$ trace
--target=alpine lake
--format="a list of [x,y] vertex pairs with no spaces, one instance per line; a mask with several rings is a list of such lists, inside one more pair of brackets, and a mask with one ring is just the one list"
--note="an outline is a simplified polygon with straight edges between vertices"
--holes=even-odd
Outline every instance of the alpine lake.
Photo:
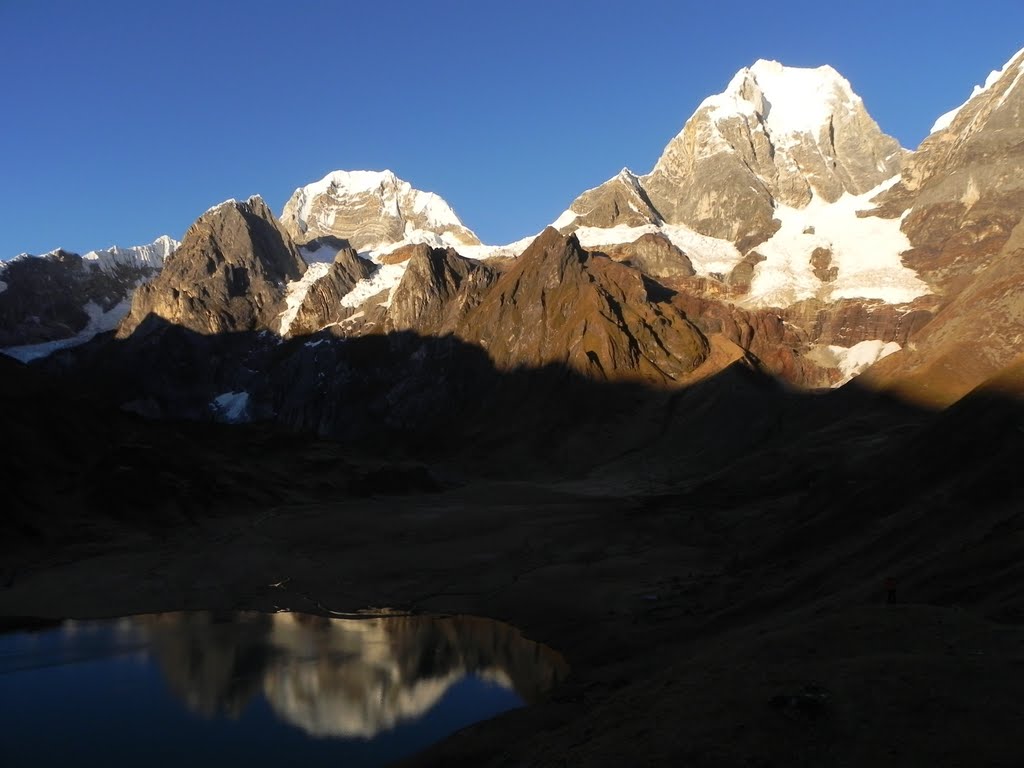
[[0,766],[220,765],[381,766],[406,758],[468,725],[541,699],[568,671],[559,653],[524,638],[516,628],[491,620],[465,616],[378,615],[335,618],[298,614],[184,612],[142,615],[106,620],[49,622],[0,634],[0,699],[4,736],[0,741]]

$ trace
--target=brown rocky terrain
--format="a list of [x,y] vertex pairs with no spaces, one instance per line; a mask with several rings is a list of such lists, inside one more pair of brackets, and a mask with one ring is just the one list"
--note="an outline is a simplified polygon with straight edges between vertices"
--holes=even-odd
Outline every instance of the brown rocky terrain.
[[[625,379],[634,378],[665,384],[693,370],[703,362],[707,353],[706,341],[656,285],[646,282],[640,273],[601,256],[585,252],[573,237],[565,238],[550,228],[539,236],[511,269],[503,275],[457,330],[460,337],[480,343],[499,369],[557,363],[599,379]],[[507,333],[512,329],[521,329],[519,333]]]
[[692,264],[686,254],[663,235],[656,233],[651,233],[642,236],[631,243],[603,246],[596,249],[605,254],[614,260],[623,262],[656,279],[669,279],[690,277],[695,274]]
[[1021,278],[1024,232],[1021,224],[1024,202],[1024,92],[1017,86],[1024,64],[1024,51],[1008,64],[1002,76],[988,89],[968,101],[949,126],[932,134],[909,160],[901,182],[880,201],[882,212],[910,208],[903,227],[913,246],[903,259],[939,290],[942,301],[934,320],[912,335],[908,347],[872,368],[870,379],[876,386],[893,387],[905,396],[934,405],[948,405],[994,375],[1018,355],[1024,340],[1024,282]]
[[561,232],[582,226],[589,226],[606,228],[619,225],[632,226],[640,226],[660,223],[661,218],[648,197],[638,178],[630,171],[624,168],[619,174],[597,187],[583,193],[573,202],[567,212],[575,215],[571,222],[559,228]]
[[463,258],[451,249],[434,249],[418,244],[408,258],[408,266],[391,301],[384,325],[385,331],[412,331],[427,336],[441,336],[456,332],[466,317],[478,304],[497,278],[496,270],[478,261]]

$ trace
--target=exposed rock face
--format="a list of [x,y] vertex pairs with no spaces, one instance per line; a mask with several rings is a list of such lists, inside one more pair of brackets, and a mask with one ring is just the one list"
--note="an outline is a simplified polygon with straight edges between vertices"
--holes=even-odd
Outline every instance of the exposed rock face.
[[746,254],[743,259],[730,271],[727,282],[731,289],[738,294],[744,294],[749,292],[754,275],[756,265],[766,260],[764,256],[755,250]]
[[831,249],[823,247],[819,247],[814,249],[811,255],[811,266],[813,267],[814,273],[822,282],[831,282],[835,280],[838,275],[838,269],[832,266],[832,259],[833,255]]
[[862,194],[899,172],[902,153],[897,142],[881,132],[847,82],[830,67],[798,69],[763,60],[737,73],[723,94],[706,99],[681,132],[668,146],[652,172],[640,180],[655,208],[668,223],[687,224],[702,233],[736,242],[763,239],[770,232],[774,202],[800,208],[815,196],[832,203],[845,193]]
[[331,235],[347,239],[357,251],[365,251],[408,240],[455,246],[481,244],[475,234],[465,227],[445,201],[435,194],[413,189],[409,183],[399,179],[390,171],[335,171],[317,182],[296,190],[286,204],[281,217],[282,226],[298,244],[320,236]]
[[619,174],[595,188],[589,190],[580,195],[553,226],[563,231],[571,225],[571,230],[581,227],[595,227],[608,228],[621,225],[633,227],[661,223],[661,218],[650,201],[638,178],[625,167]]
[[340,322],[350,316],[354,310],[342,305],[341,301],[354,287],[358,281],[369,277],[375,268],[372,263],[358,256],[350,246],[344,245],[337,252],[332,263],[325,274],[310,285],[287,332],[293,336],[311,334],[329,325]]
[[691,261],[686,254],[661,233],[649,233],[628,244],[611,245],[596,248],[614,260],[626,263],[653,277],[660,279],[689,277],[695,274]]
[[597,379],[638,378],[663,385],[693,371],[707,356],[707,342],[680,310],[658,293],[660,287],[645,280],[641,273],[602,256],[585,252],[574,237],[565,238],[551,227],[541,234],[508,272],[504,274],[458,327],[459,336],[482,346],[500,370],[522,366],[539,367],[556,362]]
[[1012,362],[1024,342],[1024,155],[1024,49],[949,120],[948,126],[933,133],[909,161],[901,182],[882,200],[882,212],[912,206],[902,226],[913,246],[903,259],[942,291],[944,303],[933,321],[912,337],[912,346],[876,365],[869,374],[873,383],[894,387],[907,396],[936,406],[953,402]]
[[429,254],[432,249],[427,243],[416,243],[401,246],[389,252],[378,257],[379,263],[392,265],[402,263],[408,261],[414,256],[424,254]]
[[243,203],[230,201],[208,211],[190,227],[181,246],[167,261],[161,275],[135,292],[130,312],[118,329],[118,338],[128,337],[151,314],[174,324],[205,335],[276,328],[276,318],[282,311],[287,281],[300,278],[307,267],[293,243],[261,198],[254,197]]
[[[0,293],[0,346],[37,343],[67,337],[84,328],[89,318],[83,307],[91,292],[84,286],[91,276],[78,255],[59,250],[41,257],[22,257],[0,265],[0,276],[6,288]],[[67,290],[68,286],[79,290]]]
[[101,330],[110,330],[127,311],[127,301],[137,285],[158,273],[165,259],[179,243],[164,235],[152,244],[128,248],[113,247],[102,251],[92,251],[83,256],[60,250],[38,257],[24,255],[7,262],[0,262],[0,329],[0,347],[27,345],[71,338],[106,316],[110,326]]
[[417,246],[417,251],[408,261],[408,266],[391,301],[385,325],[387,331],[411,330],[423,335],[439,336],[455,332],[465,317],[480,301],[485,292],[497,279],[497,270],[480,262],[461,257],[453,249],[431,249],[425,246]]
[[671,301],[672,292],[644,277],[642,272],[581,248],[575,236],[564,237],[550,227],[504,273],[482,262],[461,257],[453,250],[416,246],[399,283],[381,317],[379,297],[372,297],[359,308],[368,322],[347,326],[342,332],[352,335],[380,332],[410,331],[422,336],[453,336],[484,349],[499,371],[555,364],[602,379],[640,379],[663,385],[680,379],[698,367],[707,355],[707,342]]
[[[930,402],[946,402],[993,375],[1018,351],[1024,332],[1020,271],[1024,201],[1024,51],[909,158],[873,122],[847,82],[831,69],[800,70],[762,61],[738,73],[724,93],[705,101],[645,178],[625,171],[583,195],[516,260],[485,263],[461,257],[458,247],[477,257],[489,254],[438,197],[414,190],[389,173],[337,172],[294,193],[278,226],[261,201],[223,206],[200,218],[158,279],[140,291],[120,334],[126,337],[149,313],[201,334],[270,330],[285,336],[321,334],[307,343],[319,353],[284,352],[286,372],[265,387],[224,367],[216,374],[216,398],[251,392],[254,411],[329,433],[345,418],[353,380],[367,384],[360,394],[395,410],[395,398],[429,392],[437,400],[465,394],[453,375],[430,379],[459,356],[505,373],[540,367],[607,381],[629,380],[670,387],[702,377],[725,361],[743,360],[801,387],[838,385],[886,353],[872,376],[884,386],[931,387]],[[383,334],[406,335],[380,344],[389,375],[402,376],[398,355],[436,354],[400,391],[370,392],[367,359],[355,365],[329,343],[334,336],[370,338]],[[330,377],[339,378],[330,407],[316,403]],[[395,415],[394,423],[414,424],[428,409]],[[352,236],[354,248],[323,239]],[[357,256],[359,249],[372,251],[373,265]],[[434,347],[421,341],[426,336],[446,339]],[[298,253],[286,229],[305,243]],[[461,345],[484,351],[479,361]],[[190,414],[207,405],[198,395]]]
[[1005,246],[1024,209],[1024,94],[1021,82],[1024,69],[1024,49],[1015,56],[992,85],[968,101],[945,128],[930,135],[908,160],[900,183],[888,197],[909,202],[910,211],[902,227],[914,246],[903,259],[930,282],[946,288],[960,276],[977,273]]
[[[900,335],[897,318],[931,310],[932,304],[913,304],[930,288],[900,261],[899,253],[909,245],[895,218],[877,218],[869,193],[898,174],[904,153],[895,140],[882,134],[846,81],[830,68],[796,69],[763,60],[735,75],[725,92],[706,100],[667,147],[651,174],[638,178],[627,171],[578,198],[554,224],[560,231],[576,233],[584,245],[628,263],[686,295],[687,306],[708,309],[718,319],[706,324],[700,314],[689,313],[702,328],[757,356],[765,368],[800,386],[819,386],[841,380],[808,356],[818,345],[831,345],[829,329],[840,327],[850,348],[862,342],[891,343],[871,334],[881,327],[887,336]],[[724,301],[743,305],[743,311],[720,305]],[[814,304],[813,316],[805,317],[805,302]],[[850,309],[859,299],[864,311]],[[777,328],[774,318],[786,318]]]

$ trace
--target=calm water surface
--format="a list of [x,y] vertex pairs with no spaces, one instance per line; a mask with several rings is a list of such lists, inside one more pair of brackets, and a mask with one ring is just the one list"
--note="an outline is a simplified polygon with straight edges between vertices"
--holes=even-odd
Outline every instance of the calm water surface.
[[556,652],[523,638],[514,627],[473,617],[407,617],[332,619],[287,613],[176,613],[147,615],[100,622],[67,622],[45,630],[0,634],[0,766],[136,765],[157,766],[239,765],[287,765],[378,766],[406,757],[470,723],[536,701],[566,674],[566,664]]

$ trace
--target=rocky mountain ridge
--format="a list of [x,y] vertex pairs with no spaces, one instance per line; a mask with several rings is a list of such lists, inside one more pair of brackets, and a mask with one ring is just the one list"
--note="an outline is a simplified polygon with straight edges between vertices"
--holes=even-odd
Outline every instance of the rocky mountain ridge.
[[1024,52],[1023,48],[963,105],[945,118],[909,159],[900,182],[878,201],[881,216],[906,211],[902,226],[912,246],[903,256],[904,262],[937,288],[942,298],[934,319],[913,336],[912,345],[873,371],[869,381],[934,405],[948,405],[997,374],[1019,354],[1024,338],[1024,140]]
[[135,288],[155,276],[179,243],[168,236],[162,236],[150,244],[126,248],[116,246],[80,255],[59,249],[38,257],[24,254],[0,264],[0,348],[17,347],[9,354],[25,360],[43,356],[57,348],[87,341],[98,333],[113,330],[128,310]]
[[130,312],[118,327],[117,338],[130,336],[151,315],[200,333],[211,334],[269,329],[284,308],[285,288],[287,281],[300,279],[308,267],[295,246],[261,197],[252,197],[245,202],[229,201],[207,211],[187,231],[181,245],[167,261],[158,277],[135,292]]
[[[796,386],[815,388],[841,384],[874,363],[926,338],[931,317],[962,293],[976,301],[978,291],[1011,306],[1015,261],[981,276],[1010,239],[1019,211],[1015,175],[994,170],[965,174],[975,167],[1012,169],[1021,162],[1014,131],[1018,130],[1020,55],[914,153],[904,151],[873,122],[847,81],[829,67],[803,70],[761,60],[738,73],[723,93],[705,100],[645,177],[625,169],[606,183],[581,195],[554,223],[562,239],[548,231],[532,241],[541,251],[575,253],[542,279],[530,270],[547,270],[524,243],[503,252],[482,245],[439,197],[416,190],[389,172],[336,172],[295,192],[278,222],[258,198],[213,209],[196,222],[161,276],[139,291],[117,337],[128,339],[150,314],[200,333],[267,331],[287,338],[327,330],[332,338],[405,331],[427,335],[448,334],[483,347],[500,368],[561,363],[589,375],[679,384],[711,360],[746,360]],[[1002,343],[977,370],[992,374],[1013,348],[1020,316],[1003,306]],[[977,332],[972,322],[950,324],[956,345]],[[662,337],[665,328],[689,329],[699,340]],[[951,205],[970,211],[988,213],[976,221]],[[522,293],[542,280],[544,289]]]

